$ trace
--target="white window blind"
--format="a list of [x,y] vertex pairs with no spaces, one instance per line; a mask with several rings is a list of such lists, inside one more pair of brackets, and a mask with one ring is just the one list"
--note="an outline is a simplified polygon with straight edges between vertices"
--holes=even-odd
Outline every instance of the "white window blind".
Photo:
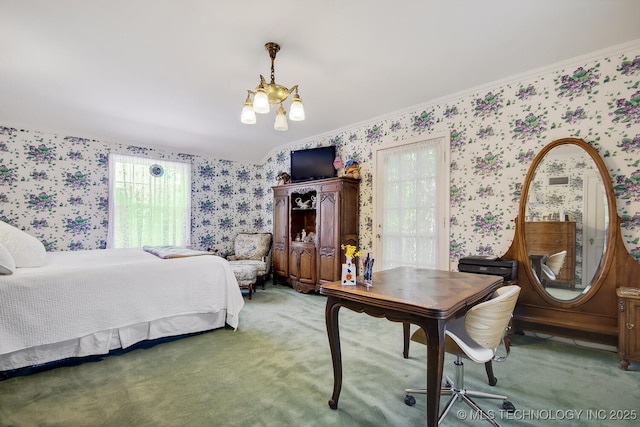
[[109,222],[107,248],[118,248],[141,247],[145,245],[167,245],[190,246],[191,212],[191,165],[187,163],[161,160],[116,154],[109,154]]

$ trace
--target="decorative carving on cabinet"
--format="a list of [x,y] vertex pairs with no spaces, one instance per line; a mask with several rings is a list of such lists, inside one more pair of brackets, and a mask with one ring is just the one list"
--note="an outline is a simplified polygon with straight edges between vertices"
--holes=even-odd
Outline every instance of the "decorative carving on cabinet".
[[[514,330],[528,330],[612,345],[616,345],[618,338],[618,303],[615,289],[622,286],[640,287],[640,265],[626,250],[621,234],[620,224],[612,182],[605,164],[596,149],[581,139],[565,138],[554,141],[543,148],[534,159],[523,184],[518,214],[515,220],[515,233],[513,242],[504,257],[517,259],[520,266],[517,281],[522,289],[514,314]],[[594,202],[604,213],[600,231],[594,234],[595,238],[581,239],[591,231],[585,218],[592,216],[601,217],[574,207],[564,212],[556,205],[554,214],[538,215],[544,203],[540,196],[544,186],[536,182],[536,175],[548,164],[557,166],[561,161],[556,156],[567,154],[572,159],[583,156],[579,163],[582,168],[592,169],[596,180],[593,188],[601,187],[602,195]],[[534,260],[541,255],[529,253],[525,222],[530,221],[545,221],[578,220],[577,243],[574,249],[577,259],[574,275],[577,279],[584,275],[584,279],[574,281],[575,289],[562,290],[543,286],[540,270],[534,267]],[[593,244],[601,238],[604,243],[590,254],[585,245]],[[576,171],[570,171],[577,175],[568,184],[586,182]],[[546,183],[550,186],[557,182],[547,178]],[[557,202],[558,198],[549,194],[548,198]],[[581,203],[582,192],[575,198]],[[583,253],[593,258],[584,259]],[[593,196],[586,192],[585,199]]]
[[297,187],[295,188],[291,188],[288,193],[291,195],[294,193],[296,194],[300,194],[302,195],[318,191],[316,187]]
[[332,257],[336,256],[336,248],[334,247],[321,247],[319,252],[320,256],[327,257]]

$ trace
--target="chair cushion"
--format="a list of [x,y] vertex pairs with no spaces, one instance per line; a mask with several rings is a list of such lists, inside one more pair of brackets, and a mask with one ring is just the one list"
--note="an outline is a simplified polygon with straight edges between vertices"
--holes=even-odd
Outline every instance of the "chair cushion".
[[247,264],[236,264],[230,263],[231,268],[237,281],[240,286],[246,286],[251,284],[255,284],[257,279],[257,269],[255,266]]
[[240,259],[251,260],[261,260],[268,254],[271,244],[271,233],[257,233],[253,234],[245,233],[239,233],[236,237],[234,243],[234,251],[235,259],[240,260]]
[[255,260],[229,260],[230,265],[234,268],[234,266],[250,266],[256,269],[258,276],[263,276],[267,274],[267,269],[268,267],[266,262]]
[[445,349],[446,352],[472,360],[477,363],[484,363],[492,359],[495,353],[495,349],[486,348],[474,341],[469,335],[465,327],[465,318],[463,317],[447,323],[445,334],[446,334]]

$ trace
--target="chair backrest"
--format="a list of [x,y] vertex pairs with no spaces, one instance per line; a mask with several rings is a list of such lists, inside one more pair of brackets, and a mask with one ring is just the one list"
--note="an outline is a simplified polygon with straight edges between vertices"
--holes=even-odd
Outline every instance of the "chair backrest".
[[564,263],[567,252],[568,251],[564,250],[551,255],[546,259],[545,263],[551,270],[555,275],[558,275]]
[[509,285],[497,289],[489,300],[472,307],[466,314],[464,323],[467,333],[476,343],[485,348],[490,349],[496,349],[499,345],[509,323],[520,292],[520,287],[516,285]]
[[253,260],[263,260],[269,253],[271,248],[272,238],[271,233],[239,233],[234,240],[234,252],[236,259]]

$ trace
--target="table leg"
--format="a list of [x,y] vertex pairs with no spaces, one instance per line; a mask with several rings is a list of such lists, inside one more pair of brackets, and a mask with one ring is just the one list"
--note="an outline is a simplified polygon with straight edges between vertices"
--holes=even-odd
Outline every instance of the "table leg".
[[427,388],[428,392],[426,396],[427,416],[427,425],[434,427],[438,425],[440,394],[444,364],[445,328],[445,320],[439,319],[426,319],[418,325],[424,329],[427,336]]
[[337,300],[333,297],[329,296],[327,299],[327,303],[325,313],[326,326],[333,364],[334,382],[333,394],[328,403],[331,409],[337,409],[339,396],[341,390],[342,378],[341,350],[340,345],[338,318],[338,314],[340,307]]
[[403,355],[405,359],[408,359],[409,355],[410,333],[410,323],[406,322],[403,322],[403,341],[404,339]]

